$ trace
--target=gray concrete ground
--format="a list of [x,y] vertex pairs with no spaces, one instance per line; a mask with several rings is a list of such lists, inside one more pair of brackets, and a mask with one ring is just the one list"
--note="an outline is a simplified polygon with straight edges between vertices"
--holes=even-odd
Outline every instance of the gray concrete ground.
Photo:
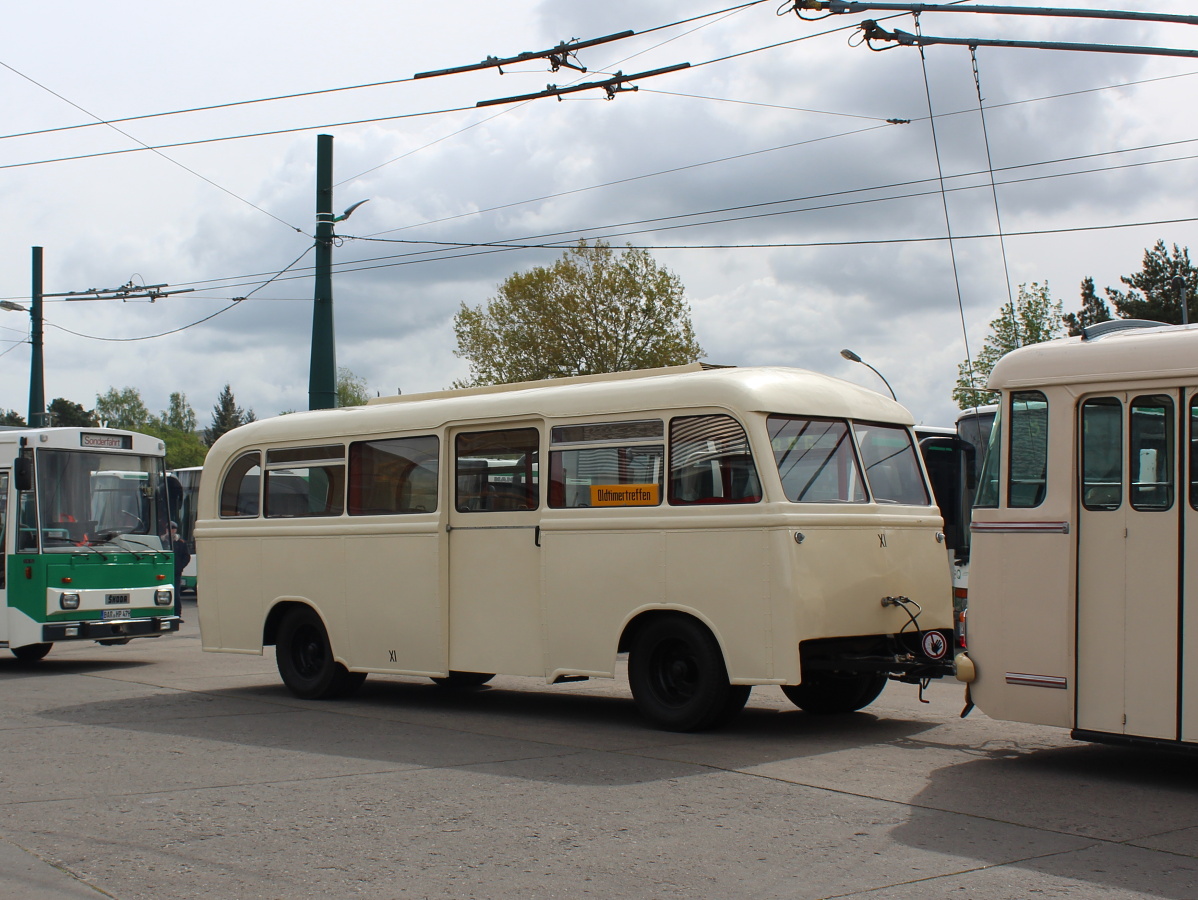
[[642,726],[622,680],[549,687],[530,679],[498,679],[486,689],[452,693],[421,679],[372,677],[352,700],[306,703],[283,690],[271,658],[201,653],[193,603],[182,635],[112,647],[59,645],[40,663],[25,666],[0,650],[0,897],[45,900],[211,898],[689,898],[971,898],[1198,898],[1198,770],[1188,757],[1074,743],[1060,730],[992,721],[977,712],[961,721],[959,685],[935,685],[922,705],[911,687],[891,684],[872,708],[854,715],[820,718],[795,710],[776,688],[755,688],[746,713],[724,732],[672,735]]

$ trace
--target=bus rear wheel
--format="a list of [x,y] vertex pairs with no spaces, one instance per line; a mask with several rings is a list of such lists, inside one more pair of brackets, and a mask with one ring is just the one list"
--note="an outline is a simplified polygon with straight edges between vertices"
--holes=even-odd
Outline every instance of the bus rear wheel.
[[312,609],[305,607],[290,611],[282,621],[276,641],[276,663],[285,686],[296,696],[305,699],[327,699],[347,695],[356,690],[365,680],[365,673],[352,673],[334,659],[326,630],[321,619]]
[[447,676],[430,678],[438,686],[449,688],[466,688],[482,686],[494,678],[494,674],[456,671],[449,671]]
[[629,680],[634,699],[641,713],[655,725],[666,730],[684,732],[712,728],[730,721],[743,709],[751,690],[751,686],[730,684],[725,663],[718,642],[707,628],[696,620],[686,616],[671,615],[654,619],[635,636],[629,655]]
[[51,643],[38,643],[11,648],[12,654],[19,660],[25,662],[33,662],[43,659],[49,652],[54,644]]
[[887,675],[879,673],[859,673],[855,674],[827,674],[807,676],[800,685],[783,685],[782,690],[789,700],[804,711],[815,714],[833,714],[854,712],[872,703],[879,695],[887,683]]

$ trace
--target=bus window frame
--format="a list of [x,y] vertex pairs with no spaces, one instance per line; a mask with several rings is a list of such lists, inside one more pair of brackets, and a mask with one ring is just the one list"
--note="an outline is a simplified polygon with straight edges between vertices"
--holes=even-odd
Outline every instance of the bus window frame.
[[[1078,473],[1079,477],[1079,493],[1083,509],[1091,511],[1114,511],[1122,508],[1124,497],[1124,424],[1125,410],[1123,401],[1118,397],[1107,395],[1098,395],[1084,398],[1078,407],[1079,449]],[[1116,494],[1113,500],[1103,503],[1090,502],[1091,492],[1095,483],[1089,478],[1087,464],[1088,450],[1094,446],[1087,433],[1086,424],[1087,420],[1086,413],[1088,408],[1114,407],[1118,413],[1114,420],[1117,425],[1114,444],[1114,458],[1117,468],[1114,473]]]
[[[781,483],[784,495],[788,502],[799,504],[825,503],[848,504],[868,504],[870,499],[859,450],[853,435],[852,423],[847,419],[824,416],[811,416],[771,413],[765,418],[774,465]],[[831,499],[806,499],[803,494],[791,499],[787,487],[787,479],[780,468],[793,446],[780,457],[772,444],[776,435],[773,422],[802,422],[809,426],[814,423],[822,423],[842,429],[834,448],[834,456],[829,457],[819,468],[824,468],[834,459],[840,482],[847,476],[849,490],[854,493],[851,497]],[[804,493],[813,485],[815,478],[811,478],[804,487]],[[802,436],[805,427],[794,438]],[[828,433],[827,428],[823,435],[817,436],[817,440]]]
[[[1127,435],[1128,498],[1132,509],[1142,512],[1167,512],[1173,509],[1176,501],[1177,472],[1176,467],[1176,401],[1168,394],[1145,394],[1135,396],[1127,405],[1128,424]],[[1136,408],[1145,409],[1164,409],[1165,436],[1162,443],[1166,454],[1165,471],[1168,477],[1166,481],[1144,482],[1138,480],[1141,470],[1138,460],[1132,458],[1133,449],[1136,445],[1135,412]],[[1144,491],[1159,487],[1164,487],[1164,503],[1148,504],[1139,499]],[[1160,401],[1150,406],[1146,401]]]
[[[1008,438],[1007,463],[1005,467],[1007,479],[1006,492],[1006,505],[1008,509],[1034,509],[1043,505],[1048,495],[1048,455],[1051,444],[1049,430],[1049,401],[1044,392],[1037,390],[1011,391],[1008,400]],[[1036,397],[1043,405],[1043,417],[1044,427],[1042,439],[1035,448],[1041,467],[1042,477],[1038,483],[1041,487],[1034,498],[1035,502],[1018,504],[1014,502],[1016,482],[1014,476],[1016,437],[1016,426],[1023,423],[1023,418],[1030,410],[1025,406],[1020,410],[1016,404],[1035,402]]]
[[[667,506],[674,507],[717,506],[755,504],[763,501],[763,486],[749,434],[744,422],[726,411],[696,412],[670,417],[667,432],[667,445],[665,471]],[[736,454],[724,453],[716,449],[707,461],[718,463],[721,494],[684,499],[678,496],[678,479],[675,472],[677,449],[677,429],[686,420],[725,418],[739,429],[745,452]],[[738,497],[724,495],[725,475],[729,476],[729,487],[734,471],[725,468],[724,461],[734,457],[748,459],[748,469],[746,473],[756,485],[757,493]],[[714,471],[712,477],[712,490],[716,488]],[[713,438],[707,438],[709,444]]]
[[[510,427],[490,428],[475,426],[467,426],[451,432],[452,438],[451,444],[453,481],[453,510],[462,514],[536,511],[541,509],[541,483],[542,427],[535,425],[514,424]],[[507,508],[488,506],[494,501],[486,497],[495,494],[487,490],[494,487],[488,476],[489,466],[482,470],[484,481],[480,483],[479,502],[489,504],[472,508],[464,503],[463,478],[471,478],[479,473],[462,467],[461,462],[481,453],[485,462],[488,447],[473,448],[467,453],[463,453],[462,442],[484,435],[509,434],[514,435],[522,432],[530,432],[534,439],[526,444],[508,443],[508,448],[521,447],[524,455],[522,462],[512,463],[513,467],[523,467],[525,506],[514,506]],[[510,494],[514,500],[516,496],[514,489]]]
[[[262,488],[264,480],[264,471],[262,463],[262,451],[256,448],[240,454],[231,461],[222,475],[220,491],[218,495],[218,514],[220,519],[251,519],[260,518],[262,511]],[[233,497],[233,510],[240,510],[241,487],[250,471],[256,467],[258,471],[258,480],[255,491],[255,504],[253,512],[226,512],[231,478],[237,473],[236,491]],[[251,459],[255,461],[243,470],[239,470],[240,464]]]

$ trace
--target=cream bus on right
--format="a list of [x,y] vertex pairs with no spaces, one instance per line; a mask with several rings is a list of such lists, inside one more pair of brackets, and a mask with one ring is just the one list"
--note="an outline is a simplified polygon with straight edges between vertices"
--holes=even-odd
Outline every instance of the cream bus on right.
[[1198,744],[1198,384],[1198,327],[1116,320],[1086,329],[1085,335],[1020,348],[996,364],[989,385],[1002,395],[973,510],[967,653],[958,656],[958,678],[970,682],[971,700],[993,718],[1067,727],[1078,740],[1180,746]]

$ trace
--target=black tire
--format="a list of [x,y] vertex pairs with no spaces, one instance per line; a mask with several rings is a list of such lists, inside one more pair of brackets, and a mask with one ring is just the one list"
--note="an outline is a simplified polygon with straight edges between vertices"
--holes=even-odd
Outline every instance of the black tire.
[[10,648],[12,654],[19,660],[23,662],[34,662],[43,659],[49,652],[54,644],[51,643],[38,643]]
[[884,689],[888,679],[885,674],[875,673],[848,674],[826,674],[807,676],[801,685],[783,685],[782,690],[789,700],[804,711],[815,714],[833,714],[854,712],[872,703]]
[[669,731],[697,731],[727,723],[742,710],[752,689],[748,686],[729,684],[727,670],[717,641],[705,626],[689,616],[670,615],[656,618],[639,631],[633,641],[629,656],[629,680],[632,693],[640,712],[656,726]]
[[365,673],[352,673],[334,659],[331,646],[321,618],[309,607],[301,607],[288,612],[281,623],[276,642],[276,661],[283,683],[294,695],[303,699],[328,699],[346,695],[356,690],[365,680]]
[[495,674],[455,671],[450,671],[446,677],[431,677],[432,681],[439,686],[449,688],[470,688],[484,685],[494,678]]

